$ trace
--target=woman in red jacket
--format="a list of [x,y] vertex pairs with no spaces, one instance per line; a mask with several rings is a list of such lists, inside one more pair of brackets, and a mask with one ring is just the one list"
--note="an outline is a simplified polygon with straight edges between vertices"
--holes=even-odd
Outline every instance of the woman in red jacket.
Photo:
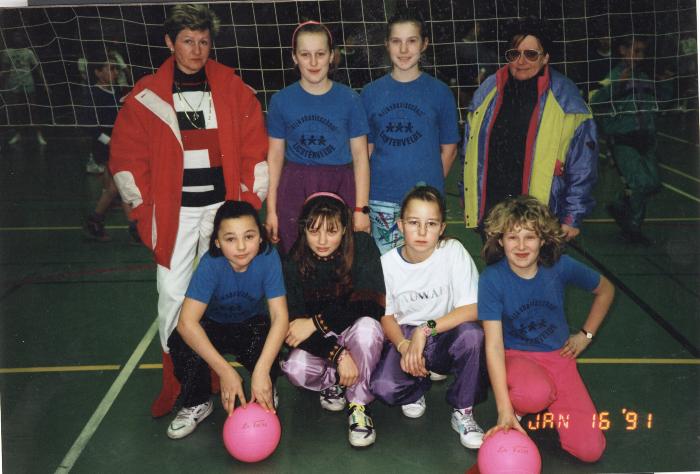
[[155,73],[141,79],[126,100],[115,124],[111,144],[110,167],[123,200],[131,205],[141,239],[153,252],[157,265],[158,315],[160,339],[163,350],[163,390],[152,406],[153,417],[163,416],[171,411],[179,393],[179,386],[173,375],[167,340],[177,325],[178,315],[193,269],[195,259],[206,251],[216,210],[226,200],[245,200],[259,209],[267,191],[267,166],[265,162],[268,141],[260,105],[251,89],[230,68],[209,59],[213,38],[217,32],[220,20],[204,5],[175,5],[165,23],[165,42],[172,54]]

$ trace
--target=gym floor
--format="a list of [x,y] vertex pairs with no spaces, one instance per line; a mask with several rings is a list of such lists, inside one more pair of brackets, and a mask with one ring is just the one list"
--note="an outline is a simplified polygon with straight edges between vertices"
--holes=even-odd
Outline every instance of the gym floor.
[[[348,446],[346,415],[322,411],[317,394],[296,389],[283,378],[278,381],[282,438],[275,454],[260,463],[247,465],[231,458],[225,450],[220,435],[225,416],[217,397],[215,411],[190,437],[174,442],[164,434],[172,416],[152,419],[148,407],[160,388],[160,349],[157,336],[155,268],[147,248],[130,245],[124,216],[118,207],[106,218],[112,242],[96,243],[83,238],[82,220],[92,209],[100,190],[99,178],[84,174],[89,143],[84,134],[68,128],[45,129],[48,147],[35,147],[28,129],[20,145],[0,150],[0,413],[3,470],[7,473],[73,472],[77,473],[166,472],[318,473],[337,472],[388,473],[463,473],[475,463],[477,452],[464,449],[449,424],[450,409],[443,399],[450,380],[435,383],[427,396],[428,412],[420,419],[405,419],[399,410],[375,402],[371,407],[378,435],[376,445],[361,451]],[[670,113],[660,119],[658,138],[663,190],[652,198],[644,231],[654,242],[648,247],[625,244],[603,207],[621,188],[619,176],[602,154],[600,161],[600,177],[595,192],[598,204],[568,253],[605,273],[617,285],[617,298],[597,338],[580,359],[580,370],[601,415],[597,421],[607,428],[607,452],[596,465],[580,463],[559,448],[556,432],[542,417],[528,416],[522,421],[539,448],[545,473],[581,473],[700,470],[700,310],[698,238],[700,227],[700,151],[693,114]],[[449,234],[461,239],[481,269],[479,236],[463,228],[456,193],[457,164],[448,181]],[[591,296],[577,290],[568,292],[567,310],[572,332],[579,328],[590,305]],[[475,408],[476,419],[487,430],[496,420],[493,396]]]

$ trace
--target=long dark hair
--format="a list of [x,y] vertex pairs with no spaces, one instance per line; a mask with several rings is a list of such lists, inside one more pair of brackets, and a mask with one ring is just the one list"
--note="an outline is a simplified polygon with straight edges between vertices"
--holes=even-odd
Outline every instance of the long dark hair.
[[305,203],[298,221],[298,237],[290,252],[290,256],[297,264],[302,279],[309,279],[315,270],[317,259],[307,243],[306,230],[316,230],[322,225],[330,226],[339,225],[345,230],[339,248],[335,251],[339,254],[335,258],[335,273],[337,277],[338,288],[350,288],[352,280],[351,272],[354,255],[354,247],[352,217],[346,204],[338,197],[330,196],[328,192],[323,194],[313,197]]
[[233,219],[248,216],[253,218],[259,231],[261,239],[258,255],[269,252],[271,248],[266,230],[262,225],[257,212],[250,203],[243,201],[225,201],[219,208],[216,213],[214,220],[213,230],[210,238],[209,247],[209,254],[213,257],[219,257],[223,255],[220,248],[217,247],[215,242],[218,236],[222,221],[226,219]]

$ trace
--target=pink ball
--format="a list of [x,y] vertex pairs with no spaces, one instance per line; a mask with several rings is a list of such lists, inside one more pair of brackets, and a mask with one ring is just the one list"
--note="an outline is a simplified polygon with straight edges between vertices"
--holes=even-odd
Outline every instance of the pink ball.
[[227,419],[223,428],[223,438],[226,449],[235,458],[244,462],[259,462],[272,454],[278,445],[281,435],[281,426],[278,418],[275,413],[267,412],[257,403],[248,403],[246,408],[238,407]]
[[510,429],[507,433],[499,431],[485,440],[479,450],[478,457],[478,467],[481,474],[539,474],[541,470],[541,458],[535,443],[527,436],[514,429]]

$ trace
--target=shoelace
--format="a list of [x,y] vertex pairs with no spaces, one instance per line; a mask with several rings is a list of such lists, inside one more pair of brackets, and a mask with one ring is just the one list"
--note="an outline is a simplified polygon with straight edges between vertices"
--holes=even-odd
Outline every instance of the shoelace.
[[459,414],[460,421],[463,426],[465,433],[472,432],[477,432],[482,430],[480,428],[474,419],[471,413],[467,414],[462,412],[461,410],[456,410]]
[[365,406],[360,404],[352,403],[351,402],[349,410],[350,410],[352,419],[351,430],[360,432],[364,431],[368,437],[372,433],[373,427],[371,419],[365,412]]
[[[197,408],[198,410],[199,406],[194,406],[196,407],[191,407],[185,408],[178,413],[175,420],[179,420],[181,421],[185,420],[189,420],[193,418],[197,418],[202,413],[198,413]],[[207,411],[202,409],[201,412]]]

